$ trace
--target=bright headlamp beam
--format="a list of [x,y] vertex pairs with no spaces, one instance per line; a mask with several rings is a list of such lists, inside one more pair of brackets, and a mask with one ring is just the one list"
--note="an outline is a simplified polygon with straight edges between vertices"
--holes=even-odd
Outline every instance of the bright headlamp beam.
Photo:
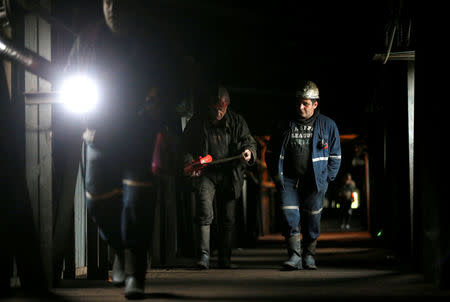
[[96,84],[93,80],[86,76],[80,75],[76,75],[67,78],[63,83],[61,89],[61,99],[64,104],[72,111],[78,113],[85,113],[93,110],[98,102],[99,98],[99,93],[98,88]]

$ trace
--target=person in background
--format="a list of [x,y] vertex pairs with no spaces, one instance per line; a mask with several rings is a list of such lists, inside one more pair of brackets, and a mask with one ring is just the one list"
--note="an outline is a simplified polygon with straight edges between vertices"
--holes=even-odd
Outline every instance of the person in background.
[[341,224],[340,226],[341,230],[350,230],[350,222],[352,211],[351,205],[353,201],[353,193],[356,189],[356,185],[352,178],[351,173],[345,173],[344,178],[338,193],[340,204],[341,220]]
[[[280,121],[270,140],[266,155],[266,161],[272,177],[276,183],[278,190],[281,195],[281,204],[284,227],[282,231],[287,243],[289,259],[283,263],[283,267],[288,270],[307,269],[317,269],[315,259],[317,240],[320,235],[320,222],[324,199],[329,183],[334,180],[339,169],[341,161],[341,149],[338,129],[334,121],[319,112],[319,91],[317,85],[311,81],[301,81],[297,88],[295,99],[289,112],[293,113],[286,120]],[[302,243],[300,237],[302,233]]]

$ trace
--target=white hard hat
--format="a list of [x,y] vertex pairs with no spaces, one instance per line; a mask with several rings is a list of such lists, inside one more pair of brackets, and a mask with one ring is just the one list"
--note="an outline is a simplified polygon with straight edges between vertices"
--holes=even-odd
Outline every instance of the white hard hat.
[[296,97],[300,99],[309,99],[314,100],[319,99],[319,90],[317,86],[314,82],[310,81],[301,81],[297,87],[296,92]]

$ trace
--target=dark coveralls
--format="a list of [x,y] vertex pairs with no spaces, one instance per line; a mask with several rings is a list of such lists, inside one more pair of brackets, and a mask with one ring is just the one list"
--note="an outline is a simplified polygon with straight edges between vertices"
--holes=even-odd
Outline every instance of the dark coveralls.
[[152,61],[159,60],[136,39],[115,37],[102,21],[92,32],[84,33],[76,40],[69,57],[69,63],[66,69],[66,75],[76,74],[84,74],[97,81],[100,92],[100,100],[96,110],[87,116],[87,130],[83,136],[85,144],[85,177],[86,199],[88,212],[98,226],[102,237],[117,251],[129,249],[141,254],[139,259],[145,259],[144,255],[149,244],[154,213],[153,209],[155,200],[151,169],[155,138],[160,128],[159,124],[138,113],[146,98],[148,91],[155,85],[160,84],[155,77],[162,77],[161,71],[156,69]]
[[[281,194],[281,204],[284,225],[283,234],[286,238],[300,234],[299,223],[307,251],[309,245],[315,243],[320,234],[320,222],[324,199],[329,183],[334,180],[339,169],[341,160],[341,153],[339,133],[335,122],[322,114],[317,114],[313,127],[312,138],[308,160],[310,164],[303,175],[295,175],[287,164],[292,163],[289,159],[288,145],[296,125],[294,120],[286,121],[279,124],[280,129],[271,139],[266,157],[268,168],[276,182]],[[328,144],[327,148],[321,147],[319,143],[323,137]],[[315,246],[311,246],[311,253],[314,253]]]
[[256,142],[251,135],[246,123],[242,116],[228,109],[227,113],[217,125],[213,125],[208,119],[200,114],[193,116],[186,126],[182,138],[182,143],[184,147],[184,163],[188,164],[193,160],[208,154],[215,160],[237,155],[248,149],[252,152],[252,162],[246,163],[243,159],[205,169],[200,176],[191,178],[197,202],[197,209],[196,222],[201,226],[210,226],[213,220],[213,201],[216,197],[219,219],[219,253],[229,253],[223,257],[229,257],[233,229],[235,221],[235,213],[236,199],[240,197],[242,190],[245,168],[247,164],[253,164],[256,157]]

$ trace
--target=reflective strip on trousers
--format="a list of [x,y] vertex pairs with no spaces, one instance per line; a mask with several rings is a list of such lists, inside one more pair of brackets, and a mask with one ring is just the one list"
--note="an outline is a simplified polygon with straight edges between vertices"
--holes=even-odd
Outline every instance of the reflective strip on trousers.
[[88,199],[95,200],[103,200],[108,199],[114,196],[122,194],[124,192],[120,189],[115,189],[111,191],[106,193],[100,194],[91,194],[90,192],[86,191],[85,194]]
[[328,157],[320,157],[314,158],[313,157],[312,162],[324,161],[328,161],[329,158],[334,159],[341,159],[341,155],[331,155]]
[[314,158],[313,157],[312,162],[324,161],[328,161],[328,157],[316,157],[318,158]]
[[283,206],[282,209],[293,210],[299,210],[299,207],[297,206]]
[[316,215],[320,213],[321,213],[321,212],[323,209],[323,207],[318,210],[314,211],[303,209],[301,210],[304,212],[305,212],[310,215]]
[[124,185],[132,186],[137,187],[149,187],[153,185],[150,182],[136,181],[128,179],[124,179],[123,182]]

